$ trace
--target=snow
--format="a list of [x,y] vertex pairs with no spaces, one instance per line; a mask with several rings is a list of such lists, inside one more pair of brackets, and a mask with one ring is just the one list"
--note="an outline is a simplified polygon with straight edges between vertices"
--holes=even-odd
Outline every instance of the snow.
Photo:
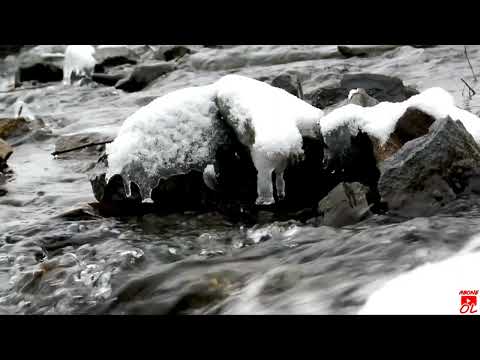
[[64,76],[64,84],[71,84],[71,75],[73,74],[86,76],[90,76],[93,72],[94,66],[95,68],[96,61],[93,55],[95,54],[95,48],[90,45],[71,45],[66,48],[65,52],[64,69],[63,68]]
[[410,272],[401,275],[388,282],[376,292],[373,293],[359,313],[363,315],[449,315],[460,314],[460,290],[480,290],[480,279],[478,275],[480,271],[480,252],[475,253],[463,253],[436,263],[430,263],[419,267]]
[[253,162],[257,170],[257,204],[265,205],[274,203],[272,177],[272,171],[276,173],[279,199],[285,197],[284,188],[283,173],[289,162],[303,155],[302,142],[302,136],[315,137],[320,131],[320,119],[323,115],[323,112],[283,90],[253,79],[237,75],[226,75],[214,84],[217,88],[217,104],[225,119],[234,129],[240,141],[250,149]]
[[213,129],[212,123],[217,109],[214,102],[215,90],[214,86],[201,86],[181,89],[160,97],[149,104],[141,108],[127,119],[122,126],[114,142],[106,146],[109,166],[107,174],[107,179],[116,174],[121,174],[129,184],[135,175],[125,170],[129,164],[141,163],[148,179],[148,186],[143,186],[136,181],[141,188],[144,197],[149,198],[152,187],[156,185],[160,174],[166,170],[186,169],[190,166],[201,164],[209,159],[210,153],[209,144],[206,140]]
[[[378,139],[382,145],[387,141],[390,135],[394,130],[397,121],[409,107],[415,108],[424,112],[437,119],[443,118],[449,116],[454,120],[460,120],[476,141],[480,143],[480,119],[475,115],[469,112],[456,107],[453,97],[447,92],[441,88],[436,87],[428,89],[419,94],[414,96],[403,102],[397,103],[383,102],[371,107],[362,107],[354,104],[350,104],[334,110],[322,118],[321,123],[322,133],[325,135],[342,125],[348,125],[353,135],[356,134],[359,129]],[[353,96],[354,92],[349,94]]]

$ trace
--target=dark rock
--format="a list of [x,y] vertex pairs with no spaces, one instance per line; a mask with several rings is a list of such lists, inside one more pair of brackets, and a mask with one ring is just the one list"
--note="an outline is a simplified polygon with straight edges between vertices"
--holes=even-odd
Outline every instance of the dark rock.
[[320,201],[318,205],[318,212],[320,216],[322,225],[338,227],[354,224],[364,219],[369,213],[369,207],[366,197],[368,192],[368,188],[359,183],[346,183],[342,182],[335,187],[329,194]]
[[139,57],[133,50],[126,46],[105,46],[103,47],[97,47],[94,56],[97,61],[96,69],[97,71],[102,70],[106,68],[118,66],[127,64],[134,65],[138,63]]
[[383,162],[378,186],[381,196],[388,204],[389,209],[394,213],[398,213],[407,216],[428,216],[436,212],[447,203],[455,199],[457,195],[472,187],[471,181],[479,176],[480,160],[480,149],[473,138],[460,122],[454,122],[450,117],[433,123],[428,134],[408,142],[394,155]]
[[185,46],[177,45],[163,45],[155,52],[154,57],[156,60],[165,61],[170,61],[181,58],[188,54],[192,54],[192,50]]
[[338,50],[342,55],[348,58],[353,56],[364,57],[375,56],[391,50],[400,47],[399,45],[355,45],[347,46],[339,45]]
[[384,143],[381,147],[376,139],[372,138],[375,148],[375,156],[378,163],[388,158],[398,151],[405,143],[412,140],[427,134],[431,125],[434,123],[435,119],[429,115],[415,108],[408,108],[396,123],[395,129],[385,144]]
[[113,74],[93,73],[92,76],[92,80],[100,84],[108,86],[114,86],[121,80],[125,77],[125,74],[121,73]]
[[309,94],[306,94],[306,98],[312,105],[322,109],[331,108],[335,105],[347,100],[351,90],[356,89],[363,89],[369,97],[372,97],[380,102],[386,101],[393,102],[401,102],[406,100],[412,96],[418,94],[418,91],[410,87],[406,87],[400,79],[378,74],[345,74],[337,86],[333,86],[326,88],[320,88]]
[[25,56],[20,58],[18,69],[16,75],[16,79],[20,82],[35,81],[43,83],[54,82],[59,82],[63,80],[63,61],[56,58],[51,58],[30,54],[25,54]]
[[140,91],[150,84],[153,81],[159,77],[172,71],[175,69],[175,66],[169,63],[165,62],[159,62],[157,63],[140,65],[135,68],[130,75],[123,79],[118,82],[115,87],[119,89],[123,90],[127,92],[133,92]]
[[13,152],[13,150],[11,146],[3,140],[0,137],[0,171],[1,171],[7,167],[7,161]]
[[366,90],[367,94],[381,102],[385,101],[394,102],[401,102],[406,100],[412,96],[418,94],[418,91],[412,88],[404,86],[403,82],[399,78],[378,74],[367,74],[345,74],[340,83],[340,87],[350,90],[353,89],[361,88]]
[[307,100],[314,106],[321,109],[324,109],[339,103],[347,99],[348,98],[349,90],[344,88],[338,87],[330,87],[328,88],[321,88],[315,91],[311,94],[307,95]]
[[0,59],[2,59],[10,55],[15,55],[19,53],[25,45],[0,45]]
[[286,91],[295,96],[300,97],[299,90],[299,83],[298,78],[294,77],[289,74],[283,74],[276,77],[272,80],[271,85],[275,87],[280,88]]

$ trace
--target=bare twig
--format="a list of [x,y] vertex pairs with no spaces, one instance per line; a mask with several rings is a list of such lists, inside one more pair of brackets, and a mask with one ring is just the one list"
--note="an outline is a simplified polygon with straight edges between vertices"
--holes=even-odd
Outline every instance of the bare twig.
[[469,90],[469,94],[470,98],[477,93],[475,91],[464,79],[461,78],[461,81],[467,86]]
[[302,100],[304,100],[304,97],[302,85],[298,77],[297,78],[297,91],[298,97]]
[[465,45],[464,47],[464,51],[467,61],[469,65],[474,78],[475,83],[476,82],[478,81],[473,69],[473,68],[469,59],[467,49]]
[[51,155],[55,156],[79,150],[89,147],[103,145],[114,142],[112,141],[114,140],[107,140],[109,141],[105,141],[96,143],[91,143],[80,146],[73,148],[60,151],[56,151],[51,154]]

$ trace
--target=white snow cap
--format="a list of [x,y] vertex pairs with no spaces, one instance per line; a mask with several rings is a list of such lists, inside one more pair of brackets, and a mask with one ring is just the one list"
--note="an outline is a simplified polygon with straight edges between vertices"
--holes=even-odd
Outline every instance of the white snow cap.
[[210,130],[216,111],[214,100],[215,90],[213,86],[201,86],[178,90],[163,96],[138,110],[126,120],[121,128],[115,141],[106,146],[109,166],[107,179],[116,174],[121,174],[123,168],[128,164],[135,161],[141,161],[149,176],[155,176],[159,169],[185,168],[192,164],[201,162],[208,157],[209,145],[204,139],[204,132]]
[[95,48],[90,45],[70,45],[65,49],[64,70],[63,68],[64,76],[64,84],[71,84],[71,75],[74,73],[78,75],[83,75],[90,76],[93,72],[93,70],[96,64],[96,61],[93,55],[95,54]]
[[[303,154],[302,143],[302,136],[316,137],[320,132],[320,120],[323,115],[323,111],[312,106],[284,90],[257,80],[237,75],[227,75],[215,83],[217,90],[217,102],[221,112],[227,113],[226,119],[234,129],[240,141],[250,148],[252,159],[257,171],[257,204],[267,205],[274,203],[272,177],[272,172],[275,171],[277,179],[278,196],[284,198],[284,188],[283,173],[289,162]],[[251,128],[255,134],[253,143],[251,137]]]
[[[334,110],[323,117],[321,121],[322,133],[326,134],[340,126],[346,124],[350,127],[352,133],[356,133],[359,129],[378,139],[382,145],[387,141],[390,135],[394,130],[397,121],[409,107],[415,108],[424,112],[435,118],[436,120],[449,116],[454,120],[460,120],[477,142],[480,142],[480,119],[475,115],[469,112],[456,107],[453,97],[447,92],[441,88],[435,87],[426,90],[419,94],[414,96],[403,102],[397,103],[383,102],[371,107],[362,107],[354,104],[350,104]],[[352,97],[355,92],[351,93]]]
[[480,252],[457,255],[440,262],[423,265],[388,282],[380,289],[372,294],[358,314],[368,315],[459,315],[461,303],[460,290],[480,290]]

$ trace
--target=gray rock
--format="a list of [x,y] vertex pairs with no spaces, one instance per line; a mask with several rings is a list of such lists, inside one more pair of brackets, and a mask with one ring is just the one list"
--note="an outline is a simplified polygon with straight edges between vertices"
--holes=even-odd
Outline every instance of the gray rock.
[[364,107],[371,107],[376,105],[380,102],[378,100],[368,95],[364,88],[360,88],[355,92],[354,92],[348,101],[351,104],[355,104]]
[[271,83],[272,86],[283,89],[284,90],[295,96],[300,97],[301,93],[301,86],[297,77],[295,77],[289,74],[281,74],[273,79]]
[[185,55],[193,53],[191,49],[185,46],[179,45],[162,45],[154,54],[154,59],[162,61],[170,61],[184,57]]
[[364,219],[369,213],[369,206],[366,197],[369,190],[367,187],[359,183],[348,183],[342,182],[335,187],[328,195],[319,202],[318,209],[321,219],[321,224],[334,227],[339,227],[354,224]]
[[[83,133],[79,134],[62,136],[56,141],[55,146],[55,152],[62,152],[67,150],[74,149],[87,145],[92,144],[98,144],[107,141],[112,140],[110,136],[99,133]],[[58,155],[57,158],[75,158],[93,156],[97,156],[105,149],[105,145],[97,145],[95,146],[90,146],[83,148],[70,152]]]
[[172,71],[176,68],[173,64],[166,62],[156,62],[158,63],[143,64],[135,67],[131,74],[124,79],[120,80],[115,86],[118,90],[119,89],[123,90],[127,92],[133,92],[140,91],[150,84],[153,81],[159,77]]
[[470,186],[471,180],[478,176],[480,164],[480,149],[473,138],[460,122],[454,122],[450,117],[433,123],[428,134],[408,142],[394,155],[383,162],[378,187],[383,200],[387,202],[390,211],[406,216],[428,216],[438,211],[442,206],[455,199],[457,195],[465,191]]

